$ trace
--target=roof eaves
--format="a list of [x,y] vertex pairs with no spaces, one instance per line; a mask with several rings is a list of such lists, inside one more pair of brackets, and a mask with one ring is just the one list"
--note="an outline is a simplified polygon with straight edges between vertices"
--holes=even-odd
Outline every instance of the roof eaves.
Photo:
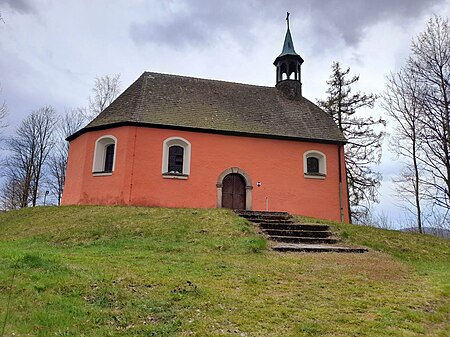
[[67,137],[66,140],[70,142],[77,138],[83,134],[88,132],[108,129],[117,127],[128,126],[136,126],[150,128],[168,129],[195,132],[229,135],[246,137],[263,138],[287,140],[334,144],[344,144],[348,142],[345,140],[312,138],[292,136],[278,135],[274,134],[256,133],[247,132],[212,129],[188,127],[184,126],[147,123],[129,121],[125,121],[123,122],[119,122],[84,128]]

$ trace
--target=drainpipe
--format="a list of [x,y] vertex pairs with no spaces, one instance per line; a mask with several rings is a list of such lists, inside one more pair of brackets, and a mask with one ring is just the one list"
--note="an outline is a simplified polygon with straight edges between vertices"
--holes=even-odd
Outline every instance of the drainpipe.
[[340,215],[340,219],[342,223],[345,221],[343,207],[343,198],[342,173],[341,153],[341,149],[342,147],[340,143],[338,146],[338,160],[339,180],[339,199]]
[[132,200],[133,186],[134,170],[136,151],[136,144],[137,132],[137,128],[135,125],[134,130],[134,135],[132,152],[131,171],[130,178],[129,197],[128,201],[128,205],[131,205]]

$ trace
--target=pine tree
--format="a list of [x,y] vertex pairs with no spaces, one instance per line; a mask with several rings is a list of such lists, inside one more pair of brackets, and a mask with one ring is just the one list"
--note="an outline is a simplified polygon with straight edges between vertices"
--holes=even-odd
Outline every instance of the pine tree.
[[380,186],[381,174],[373,170],[373,165],[379,163],[381,156],[381,147],[384,136],[385,121],[381,119],[376,120],[372,116],[362,114],[366,112],[365,108],[373,108],[377,95],[357,92],[352,94],[351,86],[359,80],[359,76],[354,76],[349,79],[350,68],[343,70],[338,62],[334,62],[332,66],[332,73],[328,82],[329,87],[327,91],[328,97],[324,100],[318,100],[319,106],[331,115],[347,140],[345,147],[345,153],[348,195],[349,193],[350,218],[352,222],[358,222],[362,215],[368,211],[367,202],[377,202],[378,188]]

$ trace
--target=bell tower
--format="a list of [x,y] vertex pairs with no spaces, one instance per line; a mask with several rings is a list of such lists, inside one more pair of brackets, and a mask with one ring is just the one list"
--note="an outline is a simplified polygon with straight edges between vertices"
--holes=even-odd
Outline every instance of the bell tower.
[[296,53],[290,31],[289,18],[290,13],[288,12],[286,17],[287,25],[287,30],[281,54],[275,59],[274,64],[276,68],[276,87],[286,93],[289,97],[298,98],[302,96],[301,89],[301,66],[304,61],[301,56]]

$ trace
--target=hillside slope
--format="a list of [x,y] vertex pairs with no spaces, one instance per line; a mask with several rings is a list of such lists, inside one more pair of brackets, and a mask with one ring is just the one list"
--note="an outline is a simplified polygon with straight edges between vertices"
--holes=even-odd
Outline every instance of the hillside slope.
[[433,237],[348,225],[332,224],[348,242],[371,247],[371,252],[364,254],[287,254],[272,252],[250,223],[225,210],[164,209],[129,207],[87,207],[42,207],[10,212],[0,215],[0,336],[24,336],[353,336],[447,336],[450,328],[450,248],[449,241]]

